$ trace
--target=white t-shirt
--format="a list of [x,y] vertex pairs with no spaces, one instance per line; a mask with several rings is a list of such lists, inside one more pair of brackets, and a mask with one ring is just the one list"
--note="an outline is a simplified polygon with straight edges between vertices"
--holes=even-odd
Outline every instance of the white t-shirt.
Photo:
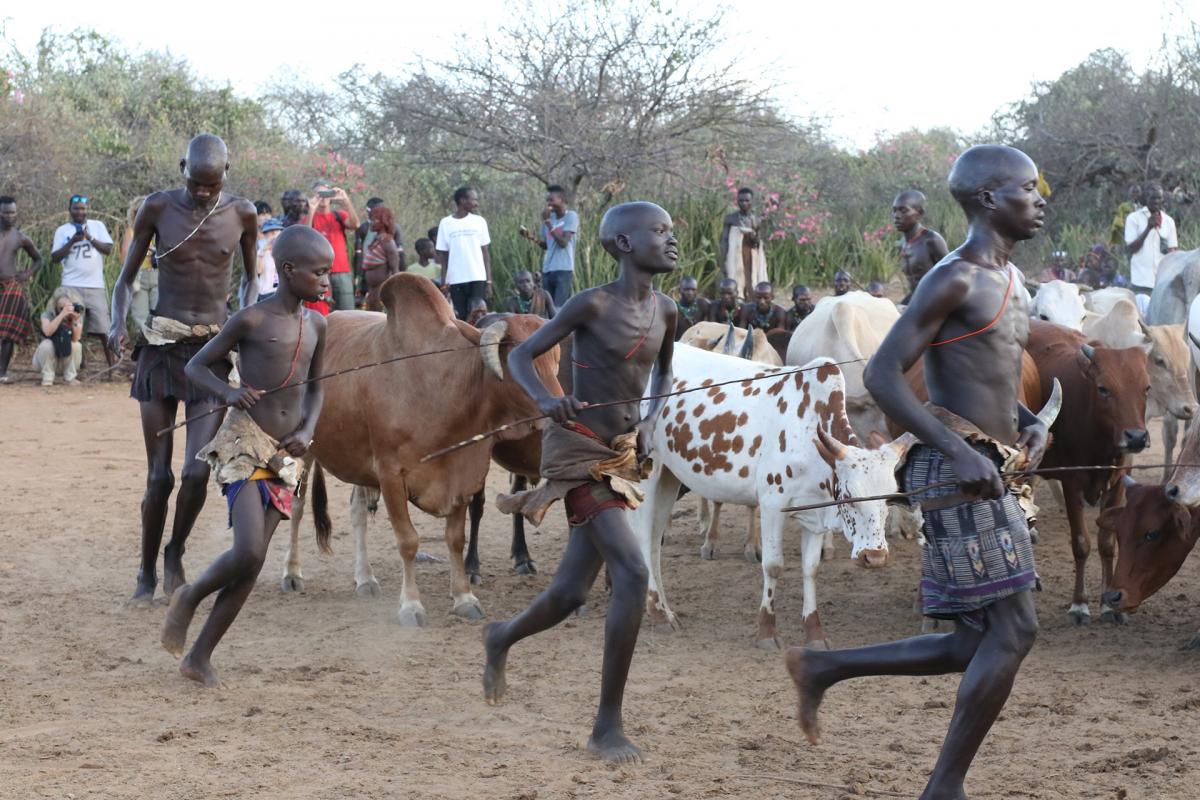
[[[75,243],[62,262],[62,278],[61,285],[84,288],[105,288],[103,269],[103,256],[86,239]],[[56,251],[63,247],[76,233],[76,223],[70,222],[57,227],[53,238],[52,251]],[[89,218],[86,222],[87,231],[95,241],[106,244],[113,243],[104,223]]]
[[[1158,229],[1151,229],[1147,235],[1140,250],[1130,256],[1131,283],[1136,286],[1154,289],[1158,264],[1164,256],[1160,243],[1165,243],[1168,248],[1178,248],[1176,227],[1173,220],[1166,212],[1161,211],[1162,221]],[[1127,215],[1125,223],[1125,243],[1130,244],[1136,240],[1146,228],[1149,222],[1150,212],[1144,206]]]
[[461,219],[450,216],[444,217],[439,224],[437,236],[437,250],[448,253],[447,281],[448,285],[487,280],[481,248],[490,244],[490,238],[486,219],[476,214],[469,214]]

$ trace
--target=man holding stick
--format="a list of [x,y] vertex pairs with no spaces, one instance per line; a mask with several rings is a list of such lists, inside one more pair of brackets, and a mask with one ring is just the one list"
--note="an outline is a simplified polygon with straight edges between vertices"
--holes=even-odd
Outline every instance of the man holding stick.
[[[1009,257],[1017,241],[1031,238],[1042,224],[1045,202],[1039,193],[1037,167],[1024,153],[1009,147],[988,145],[969,148],[955,161],[949,187],[970,221],[967,241],[928,272],[917,286],[907,311],[891,330],[865,371],[865,384],[885,413],[919,438],[903,466],[904,489],[915,490],[948,480],[958,484],[917,493],[924,516],[921,593],[925,615],[955,620],[955,631],[847,650],[823,652],[791,647],[785,660],[798,692],[800,726],[812,744],[820,741],[817,712],[825,691],[842,680],[875,675],[930,675],[963,672],[951,725],[921,800],[963,800],[965,773],[1008,698],[1020,664],[1033,645],[1038,625],[1032,597],[1035,575],[1028,528],[1015,496],[1003,487],[999,466],[1036,467],[1048,442],[1046,426],[1018,401],[1021,352],[1028,336],[1028,310],[1022,293],[1015,291]],[[922,405],[910,390],[903,373],[923,356],[931,406]]]
[[[232,259],[240,246],[243,263],[240,298],[243,309],[257,298],[256,263],[257,214],[252,202],[222,192],[229,166],[226,146],[218,136],[203,134],[192,139],[179,166],[186,186],[149,195],[135,219],[133,237],[113,295],[110,345],[118,354],[127,342],[126,320],[132,296],[132,284],[153,239],[159,267],[159,302],[132,351],[136,367],[130,395],[139,402],[148,463],[147,487],[141,507],[142,539],[141,565],[132,604],[150,606],[157,586],[157,557],[165,525],[168,499],[176,481],[171,470],[173,439],[156,433],[174,423],[180,402],[185,404],[185,417],[194,417],[219,405],[221,399],[190,382],[183,372],[187,363],[221,328],[229,315],[226,303]],[[164,549],[164,591],[167,596],[186,581],[182,561],[185,542],[205,502],[209,467],[195,458],[201,446],[213,439],[224,418],[223,411],[201,417],[187,426],[185,454],[170,543]],[[224,379],[229,378],[230,362],[212,367]]]

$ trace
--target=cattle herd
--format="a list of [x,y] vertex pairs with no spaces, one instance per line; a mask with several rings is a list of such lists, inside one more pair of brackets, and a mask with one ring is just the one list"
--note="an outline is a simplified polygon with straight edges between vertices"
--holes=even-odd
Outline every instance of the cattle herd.
[[[900,314],[892,302],[860,292],[822,299],[784,348],[761,335],[705,322],[689,330],[676,349],[673,364],[675,390],[700,389],[670,399],[655,421],[646,502],[631,515],[651,576],[646,612],[652,622],[675,627],[679,622],[667,599],[659,557],[677,499],[690,490],[704,502],[702,557],[713,558],[722,503],[752,508],[744,555],[762,565],[762,597],[757,613],[757,645],[780,648],[775,609],[786,529],[800,528],[804,640],[821,647],[826,637],[817,613],[815,577],[822,555],[831,553],[833,532],[842,531],[858,564],[875,569],[888,561],[887,531],[919,536],[919,511],[877,500],[790,514],[780,510],[799,504],[896,492],[895,470],[906,437],[886,420],[863,385],[863,368]],[[357,373],[330,384],[310,458],[313,505],[319,537],[329,535],[323,472],[357,486],[352,502],[357,592],[370,596],[380,591],[366,555],[367,516],[382,498],[404,563],[398,616],[403,624],[424,625],[427,617],[416,579],[417,541],[407,504],[445,520],[454,615],[475,620],[485,613],[471,586],[479,581],[477,536],[484,480],[493,461],[522,481],[537,481],[542,422],[525,424],[434,461],[420,461],[438,446],[537,415],[537,408],[506,374],[506,355],[543,323],[523,314],[484,319],[480,332],[452,324],[446,304],[425,281],[390,281],[382,297],[389,316],[349,313],[331,316],[326,360],[330,371],[403,353],[464,348],[436,362],[405,361],[383,374]],[[1036,411],[1048,402],[1057,381],[1063,398],[1043,467],[1122,466],[1149,444],[1149,419],[1162,416],[1165,442],[1173,449],[1178,420],[1190,421],[1197,408],[1193,384],[1200,344],[1200,252],[1169,255],[1146,322],[1141,319],[1129,291],[1114,288],[1081,295],[1078,286],[1055,281],[1041,285],[1031,299],[1030,335],[1023,361],[1021,400]],[[1138,483],[1118,469],[1055,473],[1068,523],[1077,576],[1068,617],[1079,625],[1092,620],[1084,569],[1091,549],[1087,507],[1098,507],[1097,540],[1102,567],[1100,614],[1119,623],[1176,573],[1200,533],[1200,456],[1200,432],[1195,428],[1185,437],[1178,467],[1164,470],[1162,484]],[[570,391],[570,361],[554,349],[536,364],[547,387]],[[303,586],[298,544],[302,513],[294,516],[283,584],[285,591]],[[535,572],[519,516],[514,515],[513,567],[523,572]],[[919,395],[924,391],[920,363],[908,375]]]

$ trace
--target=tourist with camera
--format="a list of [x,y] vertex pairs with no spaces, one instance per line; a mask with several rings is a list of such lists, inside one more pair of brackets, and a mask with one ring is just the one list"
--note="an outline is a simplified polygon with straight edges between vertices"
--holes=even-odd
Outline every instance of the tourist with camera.
[[81,298],[74,290],[60,286],[53,294],[46,310],[41,316],[40,325],[43,338],[36,349],[33,358],[33,367],[41,373],[41,386],[52,386],[56,373],[60,373],[68,385],[78,384],[77,374],[82,358],[83,315],[86,307],[80,302]]
[[[306,222],[328,240],[334,251],[333,265],[329,274],[334,310],[354,310],[354,289],[350,262],[347,251],[346,233],[355,230],[360,226],[360,221],[346,191],[319,180],[313,187],[314,195],[307,200],[311,212]],[[336,203],[341,207],[333,210],[332,203]]]

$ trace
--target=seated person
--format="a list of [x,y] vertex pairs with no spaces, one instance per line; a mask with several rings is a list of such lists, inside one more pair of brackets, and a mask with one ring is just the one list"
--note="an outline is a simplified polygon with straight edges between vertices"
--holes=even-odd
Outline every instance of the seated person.
[[531,314],[548,320],[553,318],[557,310],[549,293],[535,285],[533,275],[528,271],[519,271],[515,277],[515,293],[506,300],[500,309],[508,313]]
[[834,280],[834,292],[835,296],[842,296],[850,291],[852,283],[852,279],[849,273],[844,270],[839,270],[835,273]]
[[1075,273],[1070,267],[1066,251],[1053,251],[1051,262],[1047,268],[1043,270],[1039,277],[1039,282],[1044,283],[1054,280],[1060,280],[1072,283],[1075,279]]
[[83,308],[79,295],[69,288],[60,286],[53,294],[46,310],[40,317],[40,326],[43,338],[33,354],[33,367],[41,373],[41,386],[52,386],[56,372],[61,372],[65,382],[69,385],[78,384],[77,373],[82,360]]
[[795,329],[814,309],[814,303],[809,288],[801,283],[793,286],[792,292],[793,308],[787,309],[786,316],[785,329],[790,331]]
[[728,278],[722,280],[719,286],[719,294],[718,299],[709,305],[706,317],[707,321],[725,324],[735,318],[739,307],[737,296],[737,282],[733,279]]
[[676,302],[677,312],[677,322],[675,340],[678,341],[685,331],[693,325],[706,319],[710,304],[708,300],[698,295],[698,283],[695,277],[685,276],[680,279],[679,288],[679,298]]
[[489,313],[489,309],[486,300],[480,297],[476,297],[471,301],[466,322],[473,326],[477,326],[478,321]]
[[773,288],[770,282],[759,282],[754,288],[753,300],[744,304],[738,311],[735,324],[740,328],[761,330],[765,332],[776,329],[783,329],[786,324],[786,312],[784,308],[773,302]]

